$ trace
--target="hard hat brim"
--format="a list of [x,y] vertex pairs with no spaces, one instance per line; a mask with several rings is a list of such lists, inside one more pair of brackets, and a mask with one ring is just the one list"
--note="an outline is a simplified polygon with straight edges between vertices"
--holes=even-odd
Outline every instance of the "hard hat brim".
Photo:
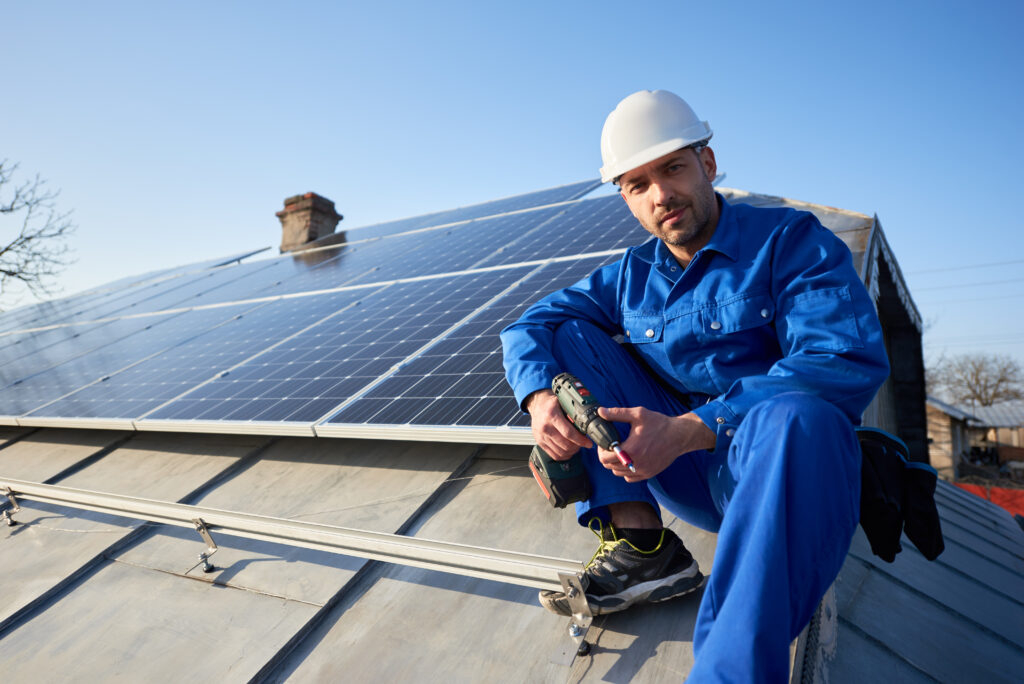
[[699,130],[690,129],[684,133],[694,133],[693,136],[680,137],[672,138],[646,148],[625,159],[601,167],[600,171],[602,183],[612,182],[625,173],[682,148],[694,145],[707,143],[712,138],[712,131],[706,122],[701,122]]

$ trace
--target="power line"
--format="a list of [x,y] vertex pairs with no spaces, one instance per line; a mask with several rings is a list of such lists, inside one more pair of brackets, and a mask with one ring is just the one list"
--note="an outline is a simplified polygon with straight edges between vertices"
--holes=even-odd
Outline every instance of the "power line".
[[954,285],[948,285],[919,288],[914,288],[914,291],[922,291],[948,289],[968,287],[994,285],[1019,282],[1024,282],[1024,278],[1018,278],[995,281],[990,281],[975,283],[970,283]]
[[932,305],[942,305],[962,303],[971,303],[981,301],[990,301],[1006,299],[1012,299],[1019,300],[1024,298],[1024,294],[1011,294],[1011,295],[988,297],[982,297],[966,299],[952,300],[927,300],[921,301],[915,299],[915,303],[921,306]]
[[1011,260],[1013,261],[992,262],[988,263],[960,266],[948,267],[911,271],[905,272],[905,275],[911,275],[944,272],[996,266],[1019,264],[1024,263],[1024,260]]

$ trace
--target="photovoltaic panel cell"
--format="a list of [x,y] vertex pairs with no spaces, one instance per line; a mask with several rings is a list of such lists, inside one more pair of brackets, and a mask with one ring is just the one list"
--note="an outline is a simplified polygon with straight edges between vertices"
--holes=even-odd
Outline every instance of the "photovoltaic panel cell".
[[47,325],[65,325],[130,315],[158,310],[159,307],[148,307],[140,304],[189,286],[208,277],[210,272],[201,272],[182,275],[129,287],[122,290],[111,290],[77,302],[52,313],[47,319],[34,321],[32,326]]
[[105,307],[89,309],[75,316],[75,320],[86,320],[114,316],[123,316],[233,301],[245,298],[233,296],[235,292],[224,292],[238,281],[250,282],[270,279],[274,276],[268,272],[281,265],[275,260],[263,260],[190,274],[142,286],[140,290]]
[[362,296],[356,304],[240,366],[227,375],[198,388],[149,415],[146,419],[187,420],[312,422],[318,420],[480,307],[525,273],[525,269],[506,269],[495,271],[392,284]]
[[113,375],[106,381],[86,387],[33,413],[34,417],[78,417],[134,419],[278,343],[289,336],[321,320],[366,294],[358,290],[313,297],[303,297],[249,306],[248,310],[231,312],[235,317],[225,322],[227,316],[221,308],[189,312],[186,316],[210,312],[220,312],[222,325],[196,329],[192,335],[156,355]]
[[171,277],[204,271],[235,263],[239,263],[245,259],[267,250],[269,248],[264,247],[221,257],[168,268],[160,269],[119,279],[90,290],[90,292],[103,292],[123,289],[136,286],[142,283],[164,280]]
[[124,278],[71,296],[18,309],[0,317],[0,332],[42,327],[77,321],[100,318],[124,308],[141,293],[151,294],[196,279],[201,279],[204,271],[240,261],[264,250],[258,249],[177,267]]
[[650,237],[632,215],[620,197],[610,196],[580,201],[569,207],[557,218],[514,240],[505,248],[495,253],[478,265],[485,266],[516,263],[544,258],[552,258],[626,248],[643,242]]
[[526,426],[529,420],[522,415],[504,378],[499,331],[517,319],[528,306],[554,290],[573,284],[599,266],[618,260],[619,254],[544,265],[480,313],[447,335],[438,343],[405,365],[327,421],[330,425],[358,424],[440,426]]
[[574,200],[584,195],[601,184],[598,180],[590,180],[501,199],[446,211],[348,230],[347,235],[348,240],[357,240],[394,234],[406,231],[497,215],[550,204]]
[[455,226],[384,238],[364,245],[353,254],[349,267],[359,265],[357,270],[371,269],[351,282],[357,284],[387,281],[411,277],[456,272],[474,268],[502,244],[511,241],[560,213],[561,208],[547,208],[491,218],[486,218]]
[[59,327],[40,332],[26,333],[19,337],[19,344],[13,344],[0,349],[0,388],[6,387],[97,349],[108,346],[161,321],[157,318],[137,318]]
[[[110,343],[93,348],[79,355],[69,354],[68,358],[44,371],[36,373],[0,389],[0,415],[24,415],[67,394],[94,383],[99,382],[125,368],[220,323],[238,313],[238,306],[153,317],[147,321],[147,325]],[[127,319],[118,323],[137,323],[139,319]],[[91,413],[85,412],[75,417],[91,417]]]
[[534,207],[538,207],[577,199],[601,184],[597,180],[592,180],[506,198],[452,210],[444,217],[447,222],[451,222],[498,215]]

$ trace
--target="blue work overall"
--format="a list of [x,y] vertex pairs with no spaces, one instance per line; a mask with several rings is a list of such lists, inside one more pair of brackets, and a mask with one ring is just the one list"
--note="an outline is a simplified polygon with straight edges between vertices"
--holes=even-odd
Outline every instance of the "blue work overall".
[[[594,515],[608,521],[607,504],[642,500],[664,509],[688,523],[719,534],[714,564],[700,606],[693,638],[695,661],[689,682],[784,682],[789,676],[789,643],[800,633],[843,564],[859,519],[860,452],[850,420],[830,403],[805,392],[786,392],[757,403],[738,425],[719,430],[716,449],[681,454],[668,469],[646,482],[630,484],[599,464],[595,449],[582,450],[593,490],[589,501],[577,505],[578,520],[585,525]],[[669,415],[679,415],[692,409],[663,387],[640,363],[596,325],[576,320],[563,323],[555,330],[555,356],[563,368],[577,376],[604,406],[640,406]],[[625,442],[629,425],[616,424]]]

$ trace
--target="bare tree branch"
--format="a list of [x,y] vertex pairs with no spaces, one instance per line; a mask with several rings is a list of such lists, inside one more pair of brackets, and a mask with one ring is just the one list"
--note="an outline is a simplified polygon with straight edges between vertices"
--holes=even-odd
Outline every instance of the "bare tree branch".
[[998,402],[1024,398],[1024,370],[1011,356],[982,353],[975,353],[941,358],[927,372],[929,386],[944,392],[954,403],[977,406],[989,406]]
[[37,175],[32,179],[16,182],[14,178],[19,165],[0,159],[0,296],[9,293],[11,286],[17,283],[25,285],[36,297],[54,293],[53,278],[73,262],[66,240],[75,230],[70,211],[62,212],[57,207],[59,192],[48,188],[45,181]]

